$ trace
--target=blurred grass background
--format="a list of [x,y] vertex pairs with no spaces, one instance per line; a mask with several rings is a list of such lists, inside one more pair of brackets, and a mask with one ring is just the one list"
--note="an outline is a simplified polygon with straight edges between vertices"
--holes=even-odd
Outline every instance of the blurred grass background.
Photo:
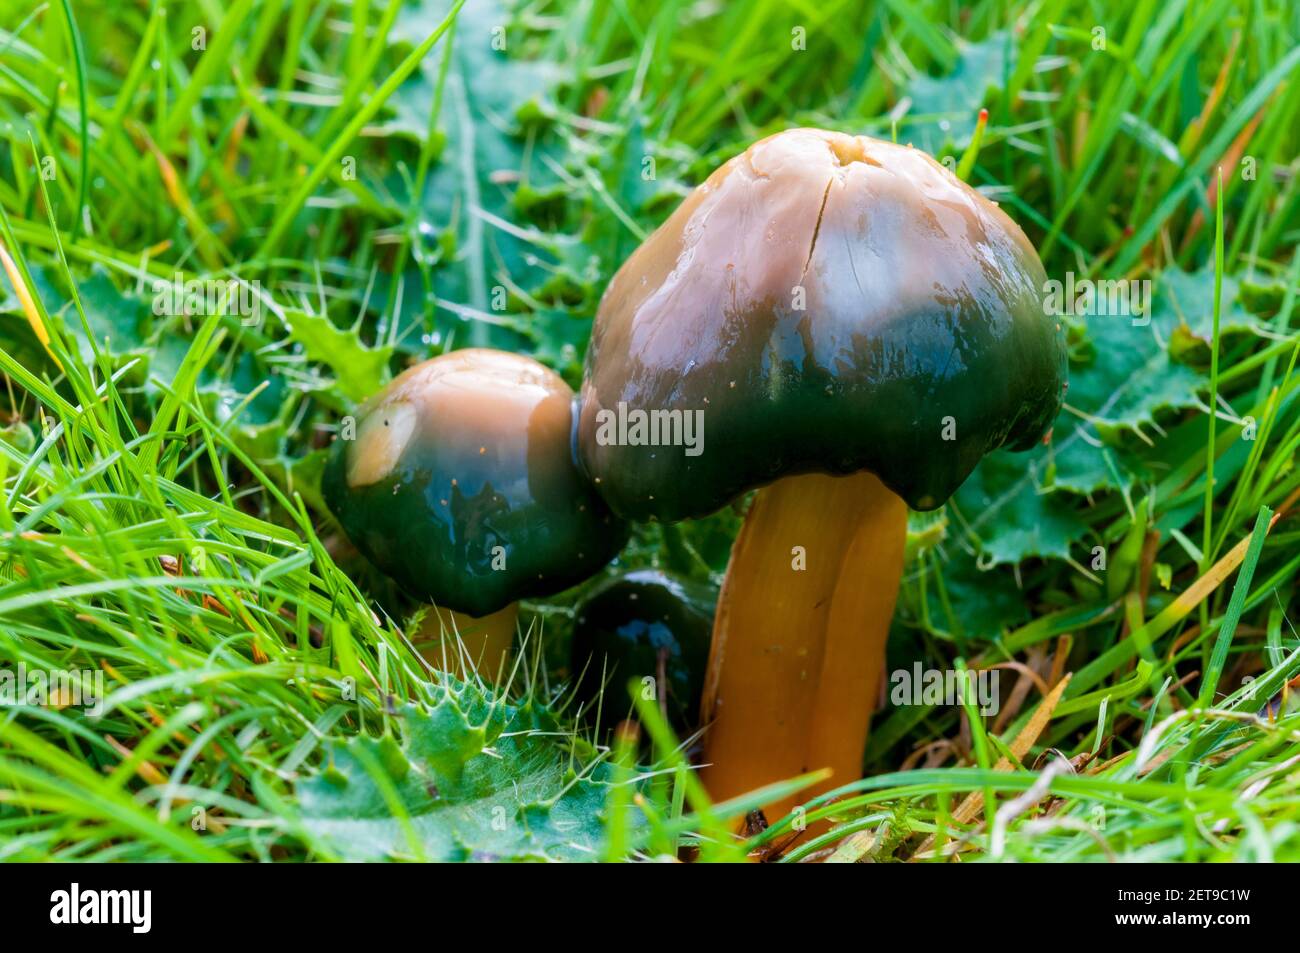
[[[841,858],[1295,859],[1298,740],[1286,686],[1300,671],[1295,629],[1297,389],[1292,311],[1300,276],[1300,9],[1282,2],[687,2],[330,0],[14,1],[0,13],[0,240],[11,262],[0,282],[0,368],[5,378],[0,454],[0,665],[102,671],[111,695],[103,718],[57,703],[0,710],[0,857],[8,859],[295,859],[307,857],[576,857],[670,852],[688,838],[723,860],[721,819],[746,806],[707,807],[666,738],[644,771],[574,730],[563,690],[571,594],[530,607],[530,645],[507,704],[490,705],[484,689],[432,680],[401,635],[414,608],[357,560],[318,500],[318,470],[339,418],[406,364],[459,345],[486,344],[531,353],[576,383],[599,292],[624,258],[712,168],[759,136],[801,123],[910,142],[952,165],[970,154],[969,181],[1005,207],[1041,250],[1050,277],[1151,280],[1151,319],[1069,316],[1072,385],[1051,442],[1027,455],[994,455],[943,512],[915,518],[890,668],[998,665],[1008,692],[997,717],[945,707],[885,706],[874,723],[863,782],[826,812],[842,822]],[[723,571],[738,514],[675,527],[643,527],[620,561],[708,579]],[[258,301],[253,314],[155,313],[155,281],[235,280]],[[432,799],[411,777],[499,761],[501,773],[472,771]],[[1052,770],[1030,809],[1011,802]],[[826,845],[802,840],[779,856],[797,860]],[[977,153],[968,151],[981,107],[990,113]],[[510,777],[536,780],[526,796],[510,790]],[[780,844],[780,824],[753,844]],[[1041,702],[1070,673],[1062,698]]]

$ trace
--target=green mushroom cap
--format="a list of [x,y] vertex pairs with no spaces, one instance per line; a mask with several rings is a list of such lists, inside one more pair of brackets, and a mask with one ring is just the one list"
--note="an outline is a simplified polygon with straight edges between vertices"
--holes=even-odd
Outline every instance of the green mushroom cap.
[[619,552],[627,538],[627,526],[611,513],[580,472],[573,455],[573,393],[558,375],[528,357],[484,349],[467,349],[438,356],[404,372],[359,411],[354,439],[338,439],[323,475],[325,500],[352,542],[376,566],[414,596],[473,616],[486,616],[521,598],[546,596],[572,586],[595,573]]
[[668,575],[656,570],[641,570],[617,576],[601,584],[577,606],[571,651],[571,669],[579,678],[575,694],[588,718],[594,720],[596,712],[595,698],[603,682],[610,685],[614,701],[602,707],[606,722],[628,707],[624,688],[629,680],[648,677],[665,679],[659,690],[663,690],[670,721],[679,734],[694,731],[709,651],[717,593],[712,587]]
[[707,515],[749,489],[795,474],[872,472],[916,509],[936,509],[954,492],[985,454],[1000,447],[1028,449],[1046,433],[1064,398],[1066,353],[1062,328],[1044,306],[1045,273],[1035,250],[1011,218],[928,156],[910,147],[814,129],[794,129],[760,141],[716,170],[624,263],[603,295],[588,351],[578,429],[582,464],[614,511],[627,518],[673,520]]

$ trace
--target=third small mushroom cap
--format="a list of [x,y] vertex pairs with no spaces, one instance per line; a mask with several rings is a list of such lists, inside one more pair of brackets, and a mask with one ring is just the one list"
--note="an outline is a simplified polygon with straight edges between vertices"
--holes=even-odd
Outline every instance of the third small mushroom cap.
[[[709,585],[673,576],[656,569],[643,569],[615,576],[602,582],[576,606],[571,653],[571,669],[577,680],[575,695],[589,721],[601,716],[607,729],[630,708],[626,689],[630,679],[653,678],[656,698],[667,713],[672,727],[684,737],[695,730],[718,591]],[[599,691],[607,683],[611,689],[600,704]]]
[[[707,515],[745,491],[791,474],[872,472],[917,510],[941,506],[987,452],[1002,446],[1023,450],[1042,437],[1060,407],[1065,379],[1065,346],[1059,323],[1043,311],[1044,270],[1020,228],[997,207],[918,149],[817,129],[794,129],[760,141],[716,170],[621,267],[602,298],[587,357],[579,434],[582,462],[613,509],[627,518],[672,520]],[[683,425],[670,412],[696,415],[698,454],[668,445]]]

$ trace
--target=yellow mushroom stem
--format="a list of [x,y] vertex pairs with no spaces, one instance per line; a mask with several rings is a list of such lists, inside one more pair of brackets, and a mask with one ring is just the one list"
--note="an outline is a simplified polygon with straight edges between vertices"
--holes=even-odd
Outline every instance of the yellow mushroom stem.
[[884,669],[886,642],[902,572],[907,520],[907,505],[870,473],[843,477],[808,475],[786,478],[757,493],[734,546],[719,600],[701,709],[704,737],[702,778],[712,798],[722,801],[771,783],[827,767],[833,771],[830,779],[796,797],[764,806],[766,817],[772,822],[815,795],[859,778],[864,748]]
[[519,603],[511,603],[503,609],[483,617],[476,617],[440,607],[430,607],[412,641],[420,653],[434,668],[462,678],[474,671],[488,683],[498,683],[508,674],[512,660]]

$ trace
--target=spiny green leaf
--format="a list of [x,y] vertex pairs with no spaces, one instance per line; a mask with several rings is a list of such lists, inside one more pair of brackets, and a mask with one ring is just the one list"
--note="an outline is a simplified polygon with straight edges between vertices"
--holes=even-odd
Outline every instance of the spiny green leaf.
[[[427,710],[409,704],[398,712],[404,737],[400,749],[391,742],[362,736],[331,747],[319,773],[297,785],[303,824],[325,847],[351,861],[411,857],[410,830],[427,859],[586,860],[597,858],[602,838],[602,818],[609,786],[605,767],[596,765],[585,777],[573,774],[582,761],[571,761],[568,748],[552,720],[532,708],[492,700],[479,688],[464,684]],[[395,816],[383,789],[395,789],[406,817]],[[384,773],[383,779],[371,774],[377,764]]]
[[[1073,514],[1068,493],[1090,493],[1106,488],[1126,490],[1158,468],[1166,438],[1150,427],[1161,413],[1195,406],[1206,383],[1204,374],[1171,356],[1170,345],[1180,327],[1199,337],[1208,327],[1214,277],[1212,267],[1189,274],[1172,267],[1152,279],[1149,316],[1124,313],[1092,314],[1086,318],[1085,360],[1072,363],[1065,408],[1057,419],[1049,444],[1024,455],[994,454],[984,461],[954,498],[985,560],[993,564],[1014,563],[1033,556],[1065,557],[1084,532],[1084,522]],[[1238,282],[1224,277],[1223,334],[1243,333],[1258,322],[1237,303]],[[1140,429],[1149,444],[1135,436]]]
[[339,392],[350,401],[362,401],[378,391],[388,378],[388,363],[392,354],[391,346],[368,347],[363,344],[356,329],[341,330],[326,316],[294,311],[286,313],[292,338],[303,345],[309,359],[326,364],[335,374]]
[[[969,521],[975,542],[986,561],[993,564],[1016,563],[1030,557],[1068,557],[1072,543],[1085,533],[1086,524],[1071,511],[1069,497],[1059,490],[1034,485],[1023,456],[1000,451],[990,455],[964,484],[959,494],[959,508]],[[991,511],[998,515],[992,520],[982,518]]]
[[[559,161],[560,154],[543,134],[528,140],[520,117],[547,113],[542,102],[563,73],[557,64],[525,60],[511,54],[506,28],[511,15],[495,0],[479,0],[463,7],[457,22],[451,63],[438,122],[446,137],[437,164],[431,169],[421,200],[422,215],[431,225],[454,230],[453,253],[438,267],[438,297],[484,312],[491,311],[493,285],[530,287],[544,276],[535,259],[545,255],[509,228],[516,225],[513,192],[525,183],[533,192],[551,187],[557,179],[542,159],[546,154]],[[388,128],[425,138],[440,68],[440,57],[430,57],[392,99],[396,116]],[[421,0],[404,5],[392,31],[393,42],[408,42],[443,17],[451,5],[445,0]],[[490,325],[475,321],[469,329],[472,343],[487,343]]]
[[1004,31],[998,31],[978,43],[957,42],[958,55],[953,71],[939,78],[921,72],[909,83],[908,92],[913,104],[908,114],[919,120],[898,133],[900,142],[909,142],[937,157],[946,145],[961,151],[968,145],[974,132],[979,109],[986,104],[985,94],[990,87],[1001,88],[1005,79],[1015,67],[1015,50]]

